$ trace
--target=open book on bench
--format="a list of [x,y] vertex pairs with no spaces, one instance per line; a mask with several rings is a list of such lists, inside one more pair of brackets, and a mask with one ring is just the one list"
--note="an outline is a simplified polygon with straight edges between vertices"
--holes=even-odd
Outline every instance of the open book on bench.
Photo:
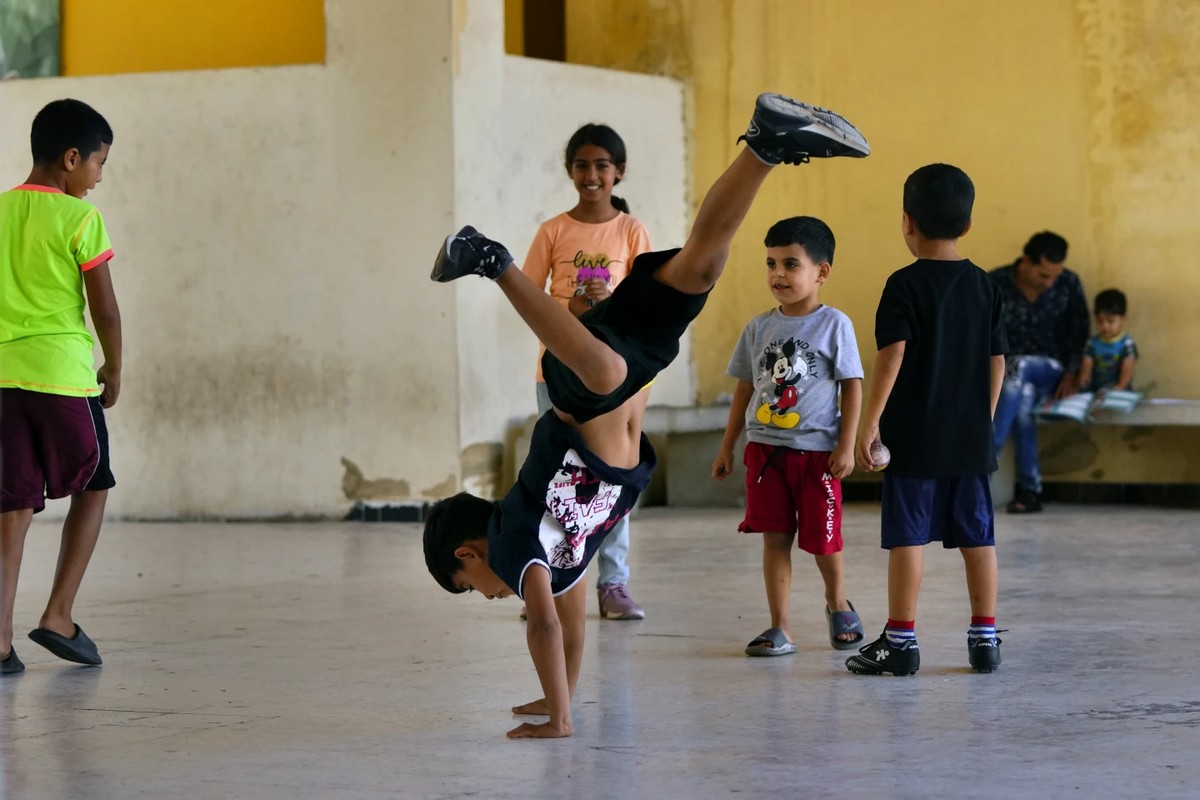
[[1143,393],[1125,390],[1106,390],[1099,392],[1086,392],[1074,394],[1059,400],[1051,398],[1043,402],[1035,411],[1038,416],[1048,419],[1066,419],[1084,423],[1090,422],[1096,413],[1106,411],[1125,413],[1132,411],[1144,397]]

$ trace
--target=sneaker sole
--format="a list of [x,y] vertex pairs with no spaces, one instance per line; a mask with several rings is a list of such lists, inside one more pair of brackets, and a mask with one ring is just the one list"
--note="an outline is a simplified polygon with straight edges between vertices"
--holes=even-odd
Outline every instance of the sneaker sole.
[[462,228],[455,234],[446,237],[443,246],[439,251],[431,275],[431,279],[437,282],[449,282],[463,275],[448,275],[446,270],[451,258],[450,248],[453,241],[479,235],[478,231],[473,226],[467,225]]
[[872,675],[877,676],[891,673],[890,674],[896,677],[905,677],[915,675],[918,669],[914,669],[910,671],[898,670],[895,671],[886,669],[880,670],[869,668],[864,668],[854,667],[847,665],[848,671],[854,674],[863,675]]
[[432,271],[430,276],[432,281],[439,282],[449,282],[443,278],[449,257],[449,248],[455,236],[447,236],[443,246],[439,251]]
[[601,609],[600,614],[601,619],[604,619],[616,621],[637,621],[645,619],[645,614],[638,615],[634,614],[619,614],[616,612],[607,612]]
[[[798,131],[815,133],[840,143],[856,152],[850,153],[832,154],[808,153],[808,157],[834,157],[838,155],[853,157],[866,157],[872,152],[864,136],[847,120],[835,112],[799,101],[777,94],[766,94],[759,99],[758,104],[773,115],[788,121],[798,127]],[[776,135],[788,135],[786,131]]]

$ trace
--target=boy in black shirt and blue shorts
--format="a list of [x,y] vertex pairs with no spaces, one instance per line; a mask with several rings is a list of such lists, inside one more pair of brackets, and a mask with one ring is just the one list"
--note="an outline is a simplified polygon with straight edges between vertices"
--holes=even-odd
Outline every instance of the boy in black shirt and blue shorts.
[[450,592],[479,591],[489,599],[517,594],[525,601],[528,617],[527,642],[543,691],[542,698],[512,709],[515,714],[547,716],[545,724],[525,723],[508,732],[509,738],[555,738],[573,734],[570,700],[577,682],[583,649],[586,585],[581,578],[605,535],[631,510],[655,466],[655,453],[641,430],[650,381],[677,356],[679,339],[700,310],[723,269],[733,237],[773,165],[806,162],[813,157],[866,156],[870,150],[860,133],[838,115],[776,95],[761,95],[745,137],[747,146],[709,191],[683,249],[640,255],[612,295],[578,318],[514,268],[508,250],[468,226],[449,238],[436,260],[432,278],[443,282],[474,273],[494,280],[547,349],[542,366],[553,408],[538,421],[515,487],[497,504],[462,492],[435,505],[425,525],[424,545],[428,569],[441,586]]
[[988,477],[997,468],[991,426],[1004,376],[1004,355],[1007,350],[999,288],[986,272],[957,254],[957,240],[970,229],[975,188],[966,173],[948,164],[931,164],[911,174],[904,185],[902,231],[910,252],[919,260],[888,278],[876,314],[877,361],[856,455],[863,469],[878,469],[870,450],[881,440],[892,456],[884,474],[881,522],[882,548],[889,550],[889,618],[883,634],[845,662],[851,673],[912,675],[921,664],[915,633],[915,610],[922,576],[924,544],[940,540],[945,548],[960,548],[965,563],[972,617],[968,635],[969,664],[977,671],[992,672],[1001,664],[995,625],[997,572],[994,538],[994,512]]

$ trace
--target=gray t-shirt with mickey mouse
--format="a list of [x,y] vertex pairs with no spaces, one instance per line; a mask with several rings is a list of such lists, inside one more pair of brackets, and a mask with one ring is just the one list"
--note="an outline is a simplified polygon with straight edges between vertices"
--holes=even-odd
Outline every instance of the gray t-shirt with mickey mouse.
[[746,412],[746,433],[750,441],[768,445],[781,445],[800,450],[829,452],[836,448],[840,432],[839,381],[864,377],[852,322],[846,315],[831,307],[823,305],[810,314],[798,317],[786,316],[778,307],[756,317],[748,323],[739,340],[727,369],[728,376],[753,383],[754,390]]

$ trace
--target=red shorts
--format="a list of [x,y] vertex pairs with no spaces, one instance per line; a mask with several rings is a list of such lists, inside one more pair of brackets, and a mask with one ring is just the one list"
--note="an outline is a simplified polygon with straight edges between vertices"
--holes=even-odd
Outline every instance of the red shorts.
[[113,485],[107,462],[107,435],[98,398],[64,396],[12,388],[0,388],[0,511],[5,512],[32,508],[36,513],[44,508],[46,498],[61,498],[87,490],[107,489]]
[[842,494],[840,481],[829,473],[829,452],[801,451],[781,446],[773,446],[750,442],[746,446],[743,459],[746,469],[747,506],[745,519],[737,529],[741,532],[797,533],[798,548],[814,555],[830,555],[844,549],[841,531],[842,513]]

